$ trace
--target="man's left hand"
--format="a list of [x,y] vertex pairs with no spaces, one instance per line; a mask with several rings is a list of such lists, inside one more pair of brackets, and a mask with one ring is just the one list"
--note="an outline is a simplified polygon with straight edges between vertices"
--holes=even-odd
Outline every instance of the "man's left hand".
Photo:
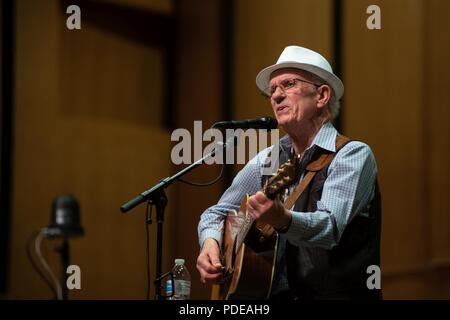
[[279,199],[272,200],[266,197],[264,193],[259,190],[256,194],[250,197],[247,202],[247,213],[254,219],[271,225],[277,229],[282,228],[290,224],[291,218],[291,214],[289,210],[285,209],[283,205]]

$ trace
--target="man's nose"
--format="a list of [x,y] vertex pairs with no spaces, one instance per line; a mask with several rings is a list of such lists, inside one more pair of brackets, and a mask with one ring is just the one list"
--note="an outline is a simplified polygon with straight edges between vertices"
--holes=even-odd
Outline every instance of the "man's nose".
[[285,93],[280,87],[276,87],[276,88],[272,95],[272,99],[277,103],[279,103],[284,100],[285,96],[286,97]]

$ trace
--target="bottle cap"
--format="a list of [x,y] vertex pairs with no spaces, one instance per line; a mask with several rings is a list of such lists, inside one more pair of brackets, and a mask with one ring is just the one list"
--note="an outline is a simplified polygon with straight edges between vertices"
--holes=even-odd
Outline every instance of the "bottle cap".
[[182,259],[178,258],[179,259],[175,259],[175,264],[180,265],[184,265],[185,261],[186,260]]

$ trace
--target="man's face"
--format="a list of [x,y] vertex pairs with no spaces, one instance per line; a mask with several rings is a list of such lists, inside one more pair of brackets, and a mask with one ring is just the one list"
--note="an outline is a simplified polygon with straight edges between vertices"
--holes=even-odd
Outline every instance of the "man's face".
[[[311,83],[312,81],[306,72],[300,70],[290,69],[282,69],[273,73],[269,85],[269,92],[272,93],[270,99],[273,110],[279,124],[281,126],[288,131],[301,127],[302,123],[306,123],[315,117],[319,111],[317,102],[319,95],[317,90],[317,86]],[[280,86],[286,89],[281,90]]]

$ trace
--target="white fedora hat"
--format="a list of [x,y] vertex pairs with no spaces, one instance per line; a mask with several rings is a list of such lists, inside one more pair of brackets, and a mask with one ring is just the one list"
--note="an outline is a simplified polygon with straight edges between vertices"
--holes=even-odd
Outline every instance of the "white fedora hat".
[[341,80],[334,74],[330,64],[323,56],[316,52],[306,48],[298,46],[288,46],[282,52],[276,64],[267,67],[260,71],[256,78],[256,83],[259,89],[264,92],[268,88],[271,75],[276,70],[287,68],[292,68],[304,70],[316,75],[322,79],[331,86],[334,91],[337,101],[342,97],[344,90],[344,86]]

